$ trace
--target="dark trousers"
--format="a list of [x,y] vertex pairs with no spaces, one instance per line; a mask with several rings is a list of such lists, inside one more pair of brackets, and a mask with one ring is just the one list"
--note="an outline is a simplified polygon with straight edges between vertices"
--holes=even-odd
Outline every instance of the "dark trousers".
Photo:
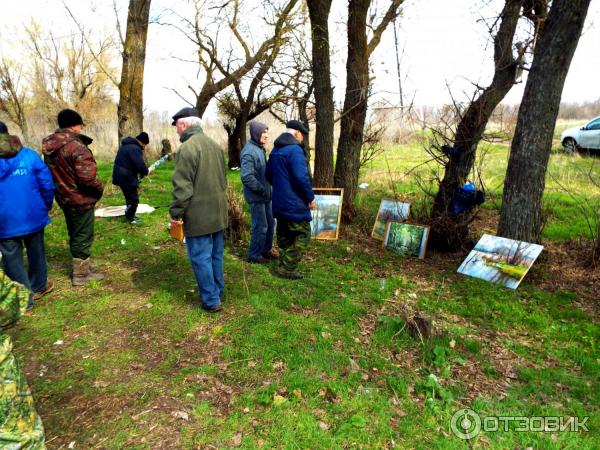
[[125,216],[128,221],[132,221],[135,217],[135,216],[139,202],[138,186],[120,186],[125,199],[126,205]]
[[[4,239],[0,239],[0,251],[2,255],[2,260],[5,273],[11,279],[27,287],[30,291],[37,292],[44,291],[47,281],[47,265],[44,246],[44,229],[39,231],[25,236]],[[25,247],[28,261],[28,271],[25,270],[23,255],[23,247]]]
[[66,206],[62,208],[65,216],[69,238],[70,251],[73,258],[86,259],[90,257],[94,234],[94,209],[82,210]]
[[277,240],[280,253],[279,260],[281,268],[290,272],[296,270],[304,251],[309,246],[311,235],[310,222],[306,221],[298,222],[294,222],[278,219],[277,222]]
[[249,249],[249,260],[259,260],[264,254],[269,253],[272,249],[274,229],[274,222],[271,202],[266,202],[250,203],[251,222],[252,228]]

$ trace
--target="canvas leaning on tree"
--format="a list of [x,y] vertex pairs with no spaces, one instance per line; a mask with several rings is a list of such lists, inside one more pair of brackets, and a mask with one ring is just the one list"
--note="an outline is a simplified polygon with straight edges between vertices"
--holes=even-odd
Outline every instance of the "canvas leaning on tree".
[[395,222],[390,222],[387,225],[384,237],[383,247],[397,254],[405,256],[416,256],[423,260],[426,253],[429,234],[429,227]]
[[480,240],[458,269],[459,273],[478,278],[513,289],[517,288],[543,249],[543,246],[485,234]]
[[343,193],[343,189],[339,188],[314,188],[315,200],[317,205],[316,209],[312,211],[311,232],[312,237],[316,239],[329,240],[337,240],[339,236],[339,232],[341,217]]
[[380,205],[375,223],[372,232],[372,237],[383,241],[385,236],[387,224],[391,222],[403,222],[408,218],[410,210],[410,204],[401,201],[390,199],[382,199]]

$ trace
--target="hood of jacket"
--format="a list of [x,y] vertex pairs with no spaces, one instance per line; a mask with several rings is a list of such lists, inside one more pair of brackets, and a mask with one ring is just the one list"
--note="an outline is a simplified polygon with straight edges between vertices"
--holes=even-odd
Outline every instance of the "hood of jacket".
[[2,133],[0,136],[0,158],[12,158],[21,150],[22,146],[20,139],[16,136],[11,135]]
[[141,148],[142,148],[140,141],[133,137],[125,137],[121,142],[122,145],[135,145]]
[[279,148],[289,145],[297,145],[303,148],[303,143],[297,141],[292,134],[288,133],[283,133],[275,140],[274,145],[274,147]]
[[260,122],[254,121],[249,123],[249,130],[250,138],[257,146],[264,147],[260,142],[261,135],[268,129],[267,125]]
[[85,145],[90,145],[94,140],[84,134],[78,134],[66,129],[58,129],[52,134],[43,139],[42,144],[42,153],[48,157],[69,143],[77,139]]

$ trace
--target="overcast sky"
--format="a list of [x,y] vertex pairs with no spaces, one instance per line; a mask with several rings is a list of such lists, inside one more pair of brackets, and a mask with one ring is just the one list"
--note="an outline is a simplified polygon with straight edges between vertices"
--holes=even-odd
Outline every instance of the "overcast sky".
[[[439,105],[450,101],[448,86],[457,100],[465,100],[473,91],[471,81],[480,84],[488,83],[493,65],[484,25],[477,20],[489,14],[490,10],[499,10],[499,0],[406,0],[403,16],[398,23],[398,34],[402,55],[402,75],[405,92],[417,105]],[[152,24],[149,32],[145,86],[146,109],[172,112],[183,106],[183,102],[168,88],[174,88],[193,100],[186,91],[187,84],[200,85],[193,65],[178,62],[173,56],[190,56],[191,48],[180,35],[163,26]],[[587,22],[567,78],[562,101],[575,102],[600,100],[600,84],[597,77],[600,72],[600,0],[592,0]],[[24,23],[29,23],[32,17],[44,27],[52,27],[56,34],[67,34],[75,27],[64,10],[62,0],[20,0],[16,2],[3,2],[0,20],[0,45],[4,51],[19,55],[21,49],[7,45],[8,41],[16,41]],[[380,98],[384,98],[394,104],[398,103],[398,85],[393,31],[389,28],[372,60],[375,72],[374,90]],[[336,101],[343,99],[345,60],[345,44],[344,11],[347,4],[346,0],[335,0],[331,20],[332,43],[336,51],[333,64]],[[100,30],[114,30],[115,18],[111,0],[66,0],[87,27]],[[504,101],[508,103],[518,103],[524,87],[523,83],[513,88]],[[154,0],[150,16],[155,16],[167,6],[172,6],[175,2],[168,0]],[[125,24],[128,0],[117,0],[121,23]],[[257,23],[257,16],[248,17],[249,23]],[[480,5],[484,3],[490,4],[485,10]],[[249,4],[257,0],[243,0]]]

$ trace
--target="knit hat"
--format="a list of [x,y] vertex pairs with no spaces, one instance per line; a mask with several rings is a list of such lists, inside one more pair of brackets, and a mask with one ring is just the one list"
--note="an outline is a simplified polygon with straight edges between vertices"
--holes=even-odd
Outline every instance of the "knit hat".
[[5,123],[1,121],[0,122],[0,134],[8,134],[8,129]]
[[172,125],[175,126],[178,119],[179,119],[187,117],[200,117],[196,108],[188,107],[184,107],[186,108],[183,108],[179,111],[173,116],[172,117],[173,120]]
[[84,125],[83,119],[80,114],[75,111],[71,109],[64,109],[58,113],[57,117],[57,121],[60,128],[68,128],[79,125]]
[[136,139],[145,145],[148,145],[149,143],[149,136],[146,132],[142,131],[137,137],[136,135]]
[[305,125],[305,124],[298,120],[291,120],[286,123],[286,128],[291,129],[293,129],[299,131],[305,135],[309,135],[309,131]]

